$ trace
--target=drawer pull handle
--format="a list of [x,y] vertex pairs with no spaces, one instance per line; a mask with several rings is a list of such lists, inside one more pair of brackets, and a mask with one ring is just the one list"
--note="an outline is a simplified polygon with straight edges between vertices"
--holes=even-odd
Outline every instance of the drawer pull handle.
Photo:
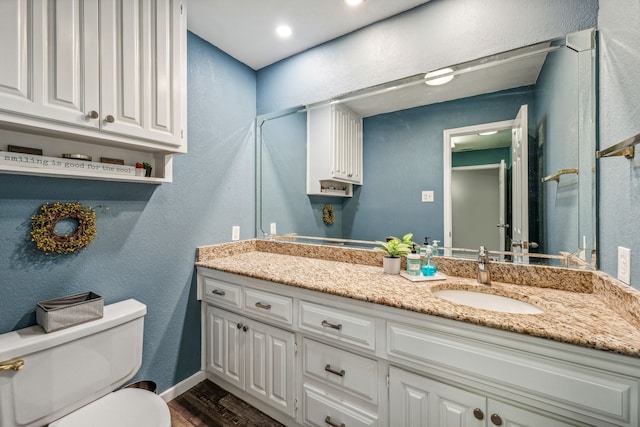
[[346,373],[345,370],[341,370],[339,371],[332,368],[330,364],[327,364],[325,367],[325,371],[337,375],[337,376],[344,377],[345,373]]
[[337,424],[332,421],[330,416],[327,416],[325,419],[325,423],[331,426],[336,427],[346,427],[344,423],[338,424]]
[[497,426],[501,426],[503,424],[503,420],[502,419],[499,415],[494,413],[495,414],[492,414],[490,418],[492,423]]
[[225,291],[217,290],[219,289],[215,289],[210,292],[216,295],[223,296],[225,295]]
[[272,306],[269,304],[264,304],[260,302],[258,302],[254,305],[258,308],[264,309],[266,310],[270,310]]
[[321,324],[323,327],[327,327],[332,328],[337,330],[341,330],[342,328],[342,324],[332,324],[325,320],[323,320]]

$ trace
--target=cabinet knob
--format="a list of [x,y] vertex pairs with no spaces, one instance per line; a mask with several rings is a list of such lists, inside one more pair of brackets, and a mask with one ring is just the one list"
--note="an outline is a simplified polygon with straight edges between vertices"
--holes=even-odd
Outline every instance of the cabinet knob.
[[86,118],[89,119],[97,119],[99,116],[98,112],[94,110],[92,110],[86,114]]
[[105,119],[105,122],[110,123],[114,123],[115,121],[115,119],[113,115],[107,115]]
[[325,419],[325,423],[333,427],[346,427],[344,423],[338,424],[332,421],[330,416],[327,416]]
[[499,415],[494,413],[495,414],[492,414],[490,418],[492,423],[497,426],[501,426],[503,424],[503,420],[502,419]]
[[243,326],[242,330],[245,332],[247,332],[249,329],[249,327],[247,326]]
[[483,420],[484,419],[484,415],[483,411],[479,408],[475,408],[473,411],[473,414],[475,418],[479,420]]
[[237,323],[237,329],[241,329],[243,327],[242,323]]

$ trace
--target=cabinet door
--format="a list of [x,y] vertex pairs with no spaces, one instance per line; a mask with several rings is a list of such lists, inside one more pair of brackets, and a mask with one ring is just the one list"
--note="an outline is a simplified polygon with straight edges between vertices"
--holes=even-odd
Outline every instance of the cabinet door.
[[244,388],[245,376],[245,332],[243,331],[245,319],[238,315],[220,309],[208,304],[206,311],[206,369],[241,388]]
[[487,420],[487,425],[491,427],[495,426],[514,427],[537,427],[541,426],[548,427],[564,427],[577,426],[582,424],[572,424],[554,419],[501,402],[489,399],[488,403]]
[[339,106],[334,106],[332,111],[333,151],[332,162],[333,178],[357,184],[362,184],[362,120],[353,113]]
[[[4,64],[0,70],[0,109],[13,113],[72,124],[78,126],[98,127],[97,112],[99,108],[99,97],[98,4],[97,0],[44,1],[40,0],[3,0],[0,4],[0,15],[2,19],[0,30],[3,41],[0,51]],[[14,121],[23,122],[20,118],[16,117]]]
[[247,334],[247,376],[246,391],[291,416],[295,416],[294,402],[294,334],[286,331],[257,322],[250,322]]
[[390,383],[389,394],[390,426],[417,427],[480,427],[485,425],[485,413],[486,399],[482,396],[475,394],[405,371],[391,367],[389,377]]
[[182,60],[181,54],[185,33],[183,4],[176,0],[101,0],[100,5],[101,45],[101,122],[103,131],[150,140],[176,147],[182,146]]

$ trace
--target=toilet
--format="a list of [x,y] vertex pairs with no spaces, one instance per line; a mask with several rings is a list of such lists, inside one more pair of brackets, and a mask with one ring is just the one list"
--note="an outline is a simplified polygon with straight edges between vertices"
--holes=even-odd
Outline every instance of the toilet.
[[0,367],[10,367],[14,364],[24,364],[20,370],[0,369],[0,427],[108,427],[171,427],[171,419],[168,407],[162,398],[152,392],[137,388],[118,389],[134,377],[142,364],[143,330],[146,306],[136,300],[130,299],[105,306],[103,318],[46,334],[40,326],[34,326],[0,335]]

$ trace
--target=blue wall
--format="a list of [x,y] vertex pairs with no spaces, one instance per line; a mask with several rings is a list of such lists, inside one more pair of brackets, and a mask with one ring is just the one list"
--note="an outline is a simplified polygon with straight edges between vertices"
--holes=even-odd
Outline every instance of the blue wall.
[[[600,127],[600,147],[605,148],[640,133],[640,62],[640,3],[636,0],[618,0],[614,2],[605,1],[600,2],[599,22],[600,38],[600,83],[599,87]],[[600,269],[615,277],[617,270],[617,246],[631,248],[631,285],[640,290],[640,226],[638,222],[640,215],[640,158],[639,151],[640,147],[636,146],[636,157],[631,160],[620,157],[602,159],[598,161],[599,172],[600,228],[598,236]]]
[[[529,87],[410,109],[366,118],[363,122],[363,174],[366,183],[356,191],[353,198],[345,200],[343,210],[343,231],[346,238],[365,240],[380,240],[389,235],[400,236],[409,232],[414,233],[416,242],[422,242],[425,235],[444,242],[443,193],[443,130],[514,119],[521,105],[526,104],[533,106],[533,93]],[[422,190],[434,190],[434,203],[421,203]],[[383,229],[385,234],[379,235]]]
[[[174,182],[158,185],[47,178],[0,174],[0,275],[0,333],[35,324],[34,306],[38,301],[90,290],[104,296],[106,304],[133,297],[147,305],[143,365],[137,377],[157,381],[160,392],[200,370],[200,306],[195,294],[195,273],[193,265],[196,247],[230,240],[232,225],[240,225],[242,239],[254,236],[254,216],[243,214],[254,210],[254,167],[252,126],[255,113],[255,72],[195,36],[188,34],[188,69],[189,153],[174,158]],[[76,254],[61,256],[46,256],[34,250],[28,239],[31,217],[42,204],[57,201],[79,201],[90,206],[107,205],[109,211],[98,210],[98,234],[93,244]]]

